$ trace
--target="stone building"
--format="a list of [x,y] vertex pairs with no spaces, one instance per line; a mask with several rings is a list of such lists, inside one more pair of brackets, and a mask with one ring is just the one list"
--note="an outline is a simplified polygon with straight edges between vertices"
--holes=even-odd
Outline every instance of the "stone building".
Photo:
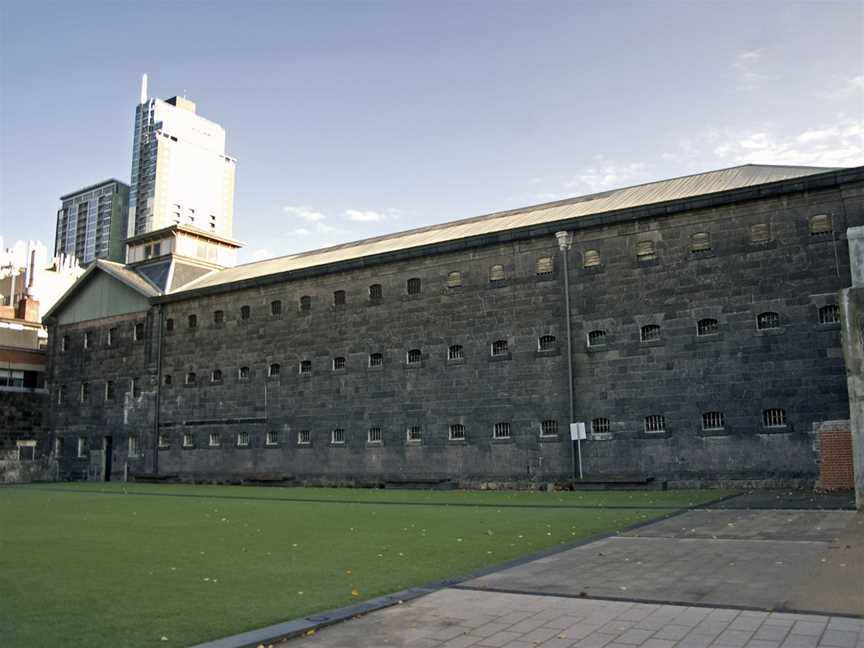
[[819,479],[819,425],[849,418],[837,292],[851,284],[846,228],[864,224],[864,170],[747,165],[463,220],[256,263],[210,271],[184,284],[155,284],[129,267],[98,260],[49,313],[50,424],[63,476],[117,479],[124,473],[203,480],[291,480],[328,483],[542,481],[570,479],[574,460],[569,423],[585,421],[589,435],[580,447],[585,480],[656,480],[679,484],[713,483],[810,484]]

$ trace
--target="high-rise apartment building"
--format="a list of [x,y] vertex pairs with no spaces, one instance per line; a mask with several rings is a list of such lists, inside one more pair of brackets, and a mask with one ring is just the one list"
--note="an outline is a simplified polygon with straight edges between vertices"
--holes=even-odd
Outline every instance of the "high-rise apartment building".
[[233,200],[236,159],[225,155],[225,131],[221,126],[196,114],[196,105],[182,96],[165,100],[147,97],[147,75],[143,76],[141,92],[141,100],[136,109],[134,130],[128,230],[129,238],[174,225],[188,226],[219,236],[228,237],[232,236]]
[[58,209],[54,256],[66,255],[75,258],[80,265],[88,264],[99,258],[123,262],[125,255],[125,243],[128,215],[129,186],[119,180],[111,179],[65,195],[60,198],[62,206]]

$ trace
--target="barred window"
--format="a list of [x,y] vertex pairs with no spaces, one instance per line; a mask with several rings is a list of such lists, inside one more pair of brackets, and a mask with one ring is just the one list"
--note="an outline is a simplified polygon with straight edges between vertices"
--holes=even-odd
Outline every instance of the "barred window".
[[66,388],[63,384],[57,387],[57,404],[63,404],[66,394]]
[[144,338],[144,323],[136,323],[134,327],[134,341],[142,341]]
[[106,401],[114,399],[114,382],[108,379],[105,383],[105,388],[104,397]]
[[654,241],[648,240],[637,241],[636,252],[637,260],[642,261],[656,259],[656,254]]
[[451,345],[448,350],[448,360],[455,361],[460,360],[464,360],[464,351],[462,345]]
[[222,380],[222,374],[221,370],[217,369],[216,369],[212,371],[211,376],[211,382],[221,382]]
[[690,244],[689,246],[690,252],[696,254],[706,252],[711,250],[711,245],[710,234],[706,232],[698,232],[700,233],[695,233],[690,236]]
[[250,376],[250,369],[247,365],[239,368],[238,373],[238,378],[241,380],[247,380]]
[[194,437],[192,433],[184,433],[182,440],[182,446],[185,448],[190,448],[194,446]]
[[127,448],[129,458],[134,458],[139,456],[139,441],[137,436],[132,435],[128,437],[128,443]]
[[68,335],[64,335],[61,340],[61,351],[64,352],[68,351],[69,347],[69,343],[70,339]]
[[549,335],[542,335],[538,340],[538,349],[541,351],[551,350],[557,348],[557,341],[555,336]]
[[407,281],[407,295],[417,295],[421,294],[421,280],[418,278],[412,278]]
[[661,415],[652,415],[645,417],[644,428],[646,433],[660,433],[665,432],[665,417]]
[[589,332],[587,336],[588,342],[588,347],[594,347],[605,346],[607,339],[607,335],[605,330],[594,330]]
[[592,434],[597,434],[608,433],[610,430],[610,422],[608,418],[602,417],[592,419],[591,424],[591,430]]
[[173,332],[175,328],[175,320],[172,318],[167,318],[166,321],[166,332]]
[[447,281],[447,286],[451,288],[462,287],[462,277],[461,272],[457,271],[453,271],[448,274]]
[[702,418],[702,429],[706,431],[717,430],[721,430],[725,428],[725,418],[722,412],[714,411],[703,413]]
[[763,410],[763,426],[767,428],[778,427],[784,427],[787,425],[786,420],[786,415],[785,410],[778,408],[771,408]]
[[188,372],[186,375],[185,381],[186,385],[195,384],[196,380],[196,376],[195,372]]
[[311,432],[308,430],[300,430],[298,433],[298,441],[297,441],[299,445],[306,445],[311,444]]
[[[196,314],[192,314],[187,317],[188,324],[188,328],[193,329],[197,328],[198,323]],[[142,339],[138,335],[138,328],[140,325],[142,332],[143,337],[143,325],[138,324],[136,327],[136,339]]]
[[82,382],[80,388],[80,400],[82,403],[89,401],[89,383],[85,382]]
[[699,320],[697,323],[697,335],[700,336],[710,335],[719,332],[719,324],[718,320],[711,318],[705,318]]
[[818,313],[820,324],[839,323],[840,321],[840,313],[839,306],[835,304],[820,307]]
[[300,311],[311,311],[311,296],[301,296],[299,303]]
[[343,357],[335,357],[333,360],[333,371],[344,370],[346,367],[346,359]]
[[172,383],[172,378],[171,374],[165,374],[163,378],[163,384],[169,387]]
[[383,289],[381,284],[374,284],[369,286],[369,298],[372,300],[378,300],[382,299],[383,295]]
[[334,306],[344,306],[346,303],[346,292],[343,290],[334,291]]
[[596,267],[602,265],[602,259],[599,251],[591,249],[593,250],[586,250],[583,254],[583,267],[585,268]]
[[158,447],[161,449],[165,449],[170,447],[170,443],[169,436],[164,433],[160,433],[158,437]]
[[509,346],[507,340],[497,340],[492,343],[491,352],[492,356],[500,356],[507,355],[509,351]]
[[764,243],[770,241],[770,227],[768,223],[759,223],[750,226],[750,239],[751,243]]
[[417,349],[412,349],[407,352],[407,364],[414,365],[422,363],[422,354],[421,350]]
[[780,324],[780,318],[778,313],[774,312],[764,312],[757,315],[757,330],[766,330],[779,328]]
[[270,363],[268,371],[268,377],[276,377],[280,376],[281,370],[281,365],[278,363]]
[[300,375],[311,375],[312,371],[312,364],[310,360],[301,360],[299,366],[299,371]]
[[548,276],[553,274],[554,270],[554,263],[552,257],[542,257],[537,260],[535,266],[535,274],[538,276]]
[[661,330],[659,325],[655,325],[647,325],[642,327],[640,333],[640,338],[642,342],[655,341],[660,339]]
[[224,323],[224,310],[215,310],[213,316],[214,324],[219,325]]
[[240,310],[240,316],[241,320],[246,320],[250,319],[251,315],[251,307],[247,305],[243,305]]
[[407,434],[406,438],[409,443],[417,443],[421,442],[422,438],[422,426],[410,426],[407,430]]
[[278,431],[268,430],[265,437],[265,446],[273,446],[278,445],[279,440],[279,436]]
[[85,331],[83,335],[83,347],[85,350],[90,348],[91,340],[91,333]]
[[270,307],[271,315],[280,315],[282,312],[282,304],[281,300],[275,300],[271,302]]
[[248,447],[250,444],[250,435],[248,431],[241,431],[237,433],[237,447]]
[[334,428],[331,433],[331,444],[345,444],[345,433],[344,429],[340,428]]
[[88,449],[87,440],[84,436],[80,436],[77,439],[77,457],[80,458],[86,457]]
[[378,367],[383,366],[383,354],[379,353],[372,353],[369,357],[369,367]]
[[[110,347],[114,344],[116,337],[117,329],[116,327],[112,327],[108,329],[107,336],[106,345]],[[173,320],[169,320],[171,321],[173,327]]]
[[131,378],[130,383],[131,391],[134,398],[137,398],[141,396],[141,390],[139,385],[135,378]]
[[833,232],[833,228],[832,217],[827,214],[821,214],[812,217],[809,222],[809,227],[810,235],[813,236],[827,235]]
[[541,436],[557,436],[559,432],[559,424],[557,420],[542,420],[541,423]]
[[466,439],[466,432],[464,424],[451,424],[449,427],[449,440],[454,441],[462,441]]
[[380,427],[370,427],[367,432],[367,443],[374,444],[379,444],[383,443],[383,435],[382,431]]
[[503,281],[505,278],[505,273],[503,265],[498,264],[491,266],[489,274],[489,281],[494,283],[495,282]]
[[493,439],[505,439],[510,438],[510,424],[507,422],[500,422],[493,425]]
[[209,435],[209,447],[217,447],[221,445],[221,440],[219,432],[211,432]]

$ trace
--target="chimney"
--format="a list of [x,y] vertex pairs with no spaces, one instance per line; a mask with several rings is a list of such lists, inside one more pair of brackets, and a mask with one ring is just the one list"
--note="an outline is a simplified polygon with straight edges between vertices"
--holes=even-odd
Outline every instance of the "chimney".
[[16,311],[16,319],[20,319],[25,321],[38,323],[40,321],[39,310],[39,302],[30,296],[26,294],[19,299]]

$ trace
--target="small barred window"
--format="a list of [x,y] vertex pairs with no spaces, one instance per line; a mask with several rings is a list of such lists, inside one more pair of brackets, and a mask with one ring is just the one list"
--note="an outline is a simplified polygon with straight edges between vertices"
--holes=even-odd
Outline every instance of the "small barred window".
[[130,383],[131,391],[134,398],[139,398],[142,393],[138,382],[135,378],[131,378]]
[[[113,345],[116,340],[117,329],[116,327],[112,327],[108,329],[107,336],[106,345],[110,347]],[[172,322],[172,329],[173,327],[173,320],[169,320]]]
[[80,401],[83,403],[89,401],[89,383],[85,382],[82,382],[80,388]]
[[237,433],[237,447],[248,447],[250,444],[250,435],[248,431],[242,431]]
[[407,441],[411,443],[417,443],[421,442],[422,438],[422,426],[410,426],[407,430]]
[[333,370],[335,371],[344,370],[346,367],[346,361],[345,357],[335,357],[333,360]]
[[79,436],[77,440],[77,457],[82,458],[87,456],[88,448],[87,440],[84,436]]
[[505,273],[503,265],[498,264],[491,266],[489,274],[489,281],[494,283],[495,282],[503,281],[505,278]]
[[105,383],[104,399],[107,401],[114,399],[114,382],[108,379]]
[[779,328],[780,324],[780,318],[778,313],[774,312],[764,312],[757,315],[757,330],[766,330]]
[[588,342],[588,347],[596,347],[605,346],[607,339],[607,335],[605,330],[594,330],[589,332],[587,336]]
[[369,355],[369,367],[378,367],[383,366],[383,354],[379,353],[374,353]]
[[217,369],[216,369],[212,371],[211,376],[211,382],[217,383],[222,381],[222,374],[221,370]]
[[367,436],[367,443],[372,444],[379,444],[383,443],[383,435],[382,431],[380,427],[372,427],[368,429]]
[[57,387],[57,404],[63,404],[65,399],[66,392],[66,388],[63,384]]
[[559,425],[557,420],[543,420],[541,423],[541,436],[557,436],[559,431]]
[[300,430],[298,433],[298,445],[307,445],[311,443],[311,432],[308,430]]
[[241,320],[249,320],[251,316],[251,307],[247,305],[243,305],[240,310],[240,316]]
[[344,306],[346,303],[346,292],[343,290],[334,291],[334,306]]
[[271,302],[270,307],[271,315],[281,315],[282,311],[282,304],[281,300],[275,300]]
[[448,360],[455,361],[459,361],[464,360],[464,351],[462,345],[451,345],[448,350]]
[[134,341],[142,341],[144,338],[144,323],[136,323],[134,327]]
[[68,351],[69,347],[69,343],[70,339],[68,335],[64,335],[61,340],[61,351],[64,352]]
[[369,296],[370,300],[378,300],[382,299],[383,295],[383,289],[381,284],[374,284],[369,286]]
[[219,325],[224,323],[224,310],[215,310],[213,316],[214,324]]
[[786,420],[786,415],[785,410],[778,408],[771,408],[769,409],[763,410],[763,426],[767,428],[780,427],[784,427],[787,425]]
[[466,439],[466,435],[465,426],[461,424],[451,424],[449,427],[449,441],[463,441]]
[[312,371],[312,365],[311,361],[307,360],[300,361],[299,370],[300,375],[306,376],[311,375]]
[[299,301],[300,311],[311,311],[311,296],[302,296]]
[[506,439],[510,438],[510,424],[507,422],[502,422],[494,424],[493,429],[493,439]]
[[221,444],[221,440],[219,432],[211,432],[209,435],[209,447],[219,447]]
[[187,385],[195,384],[196,382],[196,376],[195,372],[188,372],[186,375],[185,381]]
[[448,274],[447,279],[447,286],[450,288],[456,288],[462,286],[462,276],[461,272],[457,271],[453,271]]
[[812,217],[809,222],[809,228],[811,236],[821,236],[831,234],[833,231],[832,217],[827,214],[821,214]]
[[608,418],[602,417],[592,419],[591,426],[592,434],[601,434],[610,432],[610,422]]
[[422,354],[421,350],[417,349],[413,349],[408,351],[407,356],[407,363],[410,365],[416,365],[422,363]]
[[765,243],[770,241],[770,227],[768,223],[759,223],[750,226],[750,239],[751,243]]
[[718,320],[711,318],[706,318],[698,321],[697,324],[697,335],[700,336],[711,335],[719,332],[719,325]]
[[600,266],[602,263],[602,259],[599,251],[595,250],[586,250],[583,254],[583,267],[587,268]]
[[250,375],[250,367],[244,366],[239,368],[238,373],[238,378],[241,380],[245,380],[249,379]]
[[543,335],[538,340],[538,349],[541,351],[545,351],[552,350],[557,348],[557,341],[555,336],[549,335]]
[[192,433],[183,433],[182,446],[185,448],[190,448],[194,446],[194,437]]
[[407,281],[407,295],[417,295],[421,294],[421,280],[418,278],[412,278]]
[[83,347],[85,350],[90,348],[91,342],[91,333],[89,332],[84,332],[83,337]]
[[636,248],[636,252],[637,260],[641,261],[652,260],[656,258],[655,242],[649,240],[638,241]]
[[723,412],[712,411],[714,412],[707,412],[702,414],[702,429],[706,431],[721,430],[725,429],[725,418]]
[[345,433],[344,429],[340,428],[334,428],[331,433],[331,444],[345,444]]
[[553,274],[554,270],[554,263],[552,257],[542,257],[537,260],[535,266],[535,274],[538,276],[549,276]]
[[158,447],[161,449],[166,449],[170,447],[170,440],[168,435],[164,433],[160,433],[158,437]]
[[[187,317],[188,324],[188,328],[193,329],[197,328],[198,323],[196,314],[192,314]],[[140,325],[136,325],[136,339],[142,339],[138,336],[137,327],[141,326],[142,336],[143,338],[143,325],[138,324]]]
[[492,343],[491,352],[492,356],[503,356],[509,354],[509,346],[507,340],[497,340]]
[[172,384],[172,375],[170,374],[165,374],[163,378],[163,384],[167,386],[173,385]]
[[644,428],[646,433],[660,433],[665,432],[665,417],[661,415],[652,415],[645,417]]
[[139,447],[139,442],[138,437],[134,435],[130,435],[128,438],[128,443],[127,450],[129,458],[134,458],[138,457],[140,452]]
[[818,313],[819,317],[819,321],[821,324],[840,323],[840,313],[839,306],[835,304],[820,307]]
[[706,232],[698,232],[700,233],[695,233],[690,236],[690,253],[697,254],[707,252],[711,250],[711,245],[710,234]]
[[280,376],[281,370],[281,365],[277,363],[273,363],[269,365],[268,374],[269,377],[276,377]]
[[642,327],[640,333],[640,338],[642,342],[656,341],[660,340],[660,336],[661,330],[659,325],[655,325],[647,325]]
[[273,446],[278,445],[279,441],[279,435],[277,431],[271,430],[267,430],[265,438],[265,446]]

